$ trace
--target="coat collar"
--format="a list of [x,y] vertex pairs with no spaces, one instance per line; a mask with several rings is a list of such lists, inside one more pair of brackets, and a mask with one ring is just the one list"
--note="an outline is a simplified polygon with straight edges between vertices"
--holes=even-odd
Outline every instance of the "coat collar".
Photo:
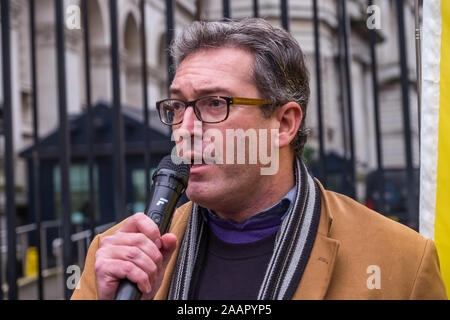
[[[328,289],[334,268],[340,242],[330,236],[331,229],[333,221],[333,216],[327,200],[326,191],[317,179],[316,181],[320,189],[321,199],[321,213],[317,235],[313,247],[310,257],[299,285],[292,299],[305,299],[312,300],[324,298]],[[160,289],[155,297],[155,300],[166,299],[170,285],[170,280],[174,269],[180,246],[193,204],[189,202],[177,210],[173,220],[170,232],[176,234],[178,239],[177,243],[177,247],[169,263]]]

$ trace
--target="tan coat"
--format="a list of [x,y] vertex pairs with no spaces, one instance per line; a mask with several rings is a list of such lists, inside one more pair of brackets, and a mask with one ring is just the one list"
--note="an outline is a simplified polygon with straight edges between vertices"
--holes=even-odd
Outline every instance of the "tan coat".
[[[437,252],[432,240],[426,239],[414,231],[377,213],[342,195],[327,191],[320,185],[322,204],[322,208],[318,231],[311,254],[300,283],[292,299],[447,299],[445,288],[440,273]],[[72,299],[97,299],[94,267],[95,253],[99,246],[100,239],[115,232],[121,226],[122,222],[94,239],[89,249],[79,288],[75,290]],[[190,214],[191,202],[175,211],[170,231],[178,236],[177,248],[169,264],[162,285],[154,299],[166,299],[179,247]],[[380,282],[375,281],[378,275]]]

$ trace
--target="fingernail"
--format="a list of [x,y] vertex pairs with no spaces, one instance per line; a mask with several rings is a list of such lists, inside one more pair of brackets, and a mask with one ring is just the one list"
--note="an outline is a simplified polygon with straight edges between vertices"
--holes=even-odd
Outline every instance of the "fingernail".
[[155,244],[158,248],[159,249],[161,249],[162,245],[160,238],[157,238],[154,242]]

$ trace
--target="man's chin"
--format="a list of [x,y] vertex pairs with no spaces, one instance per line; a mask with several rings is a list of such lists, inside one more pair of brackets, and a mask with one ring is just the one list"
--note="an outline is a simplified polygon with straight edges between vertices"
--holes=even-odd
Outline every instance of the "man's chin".
[[186,195],[190,201],[194,202],[199,205],[206,208],[210,208],[211,209],[217,201],[217,194],[215,191],[214,193],[209,191],[203,186],[199,186],[198,183],[194,182],[193,183],[188,185],[188,187],[186,191]]

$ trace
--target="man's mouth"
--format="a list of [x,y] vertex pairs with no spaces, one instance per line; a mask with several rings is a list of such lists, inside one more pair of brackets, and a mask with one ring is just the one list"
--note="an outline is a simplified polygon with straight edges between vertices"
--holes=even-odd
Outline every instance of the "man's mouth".
[[205,159],[205,157],[201,156],[198,154],[192,154],[190,158],[190,161],[189,165],[191,170],[191,173],[195,173],[198,171],[196,170],[201,170],[206,169],[209,165],[213,163],[213,160],[211,159]]
[[202,163],[201,164],[197,163],[193,163],[188,166],[190,166],[190,170],[191,176],[193,176],[197,174],[201,174],[202,173],[210,167],[208,164],[202,161]]

